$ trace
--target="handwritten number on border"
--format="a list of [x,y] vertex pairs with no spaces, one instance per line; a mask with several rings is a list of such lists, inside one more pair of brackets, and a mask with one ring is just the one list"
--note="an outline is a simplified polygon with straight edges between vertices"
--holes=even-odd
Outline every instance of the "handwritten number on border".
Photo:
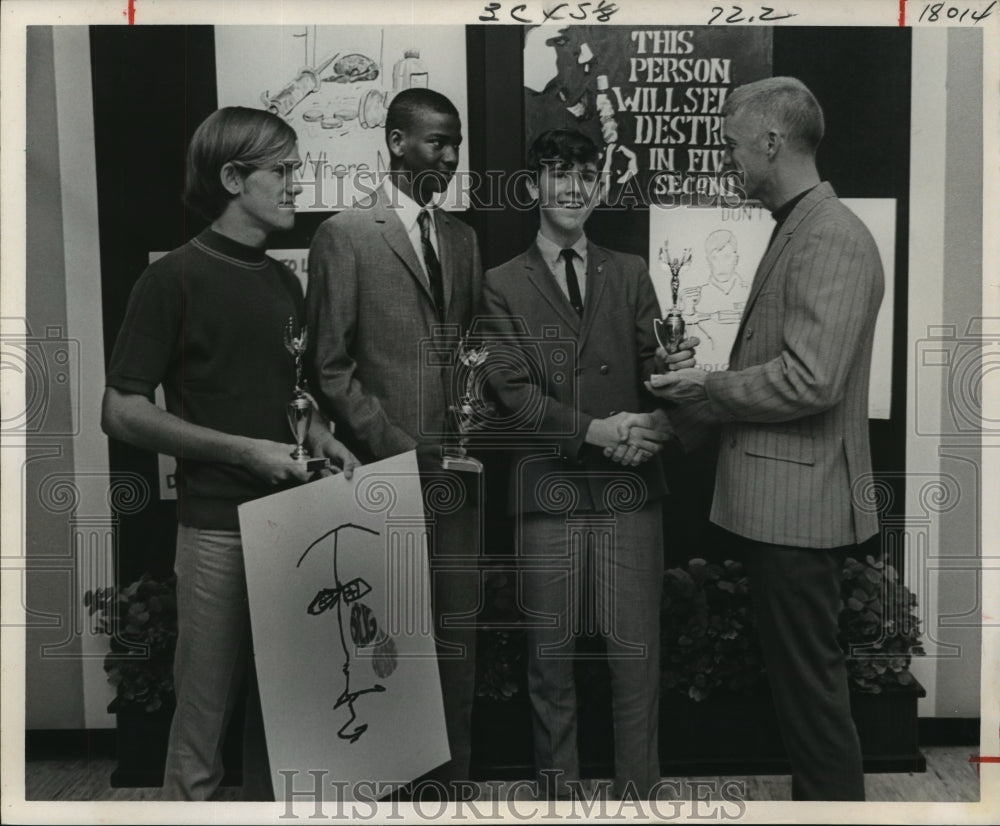
[[995,0],[980,12],[967,7],[955,6],[940,2],[925,5],[917,21],[932,23],[942,21],[956,23],[964,22],[967,16],[970,21],[978,24],[982,20],[989,16],[996,4]]
[[[745,10],[743,6],[733,5],[729,14],[725,16],[721,22],[729,24],[747,23],[756,21],[761,22],[777,22],[798,15],[787,10],[780,12],[769,6],[759,6],[760,12],[756,14],[744,15]],[[707,24],[715,24],[726,12],[725,7],[715,6],[711,8],[713,13]]]
[[611,0],[585,0],[574,2],[544,3],[540,15],[534,15],[528,3],[511,4],[506,10],[502,2],[489,2],[483,5],[482,13],[478,16],[479,22],[502,22],[507,18],[514,22],[523,24],[540,23],[570,19],[578,22],[590,19],[602,23],[608,22],[620,7]]

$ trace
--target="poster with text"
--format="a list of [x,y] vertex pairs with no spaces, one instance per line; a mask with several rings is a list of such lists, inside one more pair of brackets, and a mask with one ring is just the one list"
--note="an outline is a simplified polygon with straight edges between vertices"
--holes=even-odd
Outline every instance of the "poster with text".
[[[774,224],[771,214],[761,205],[748,205],[732,208],[650,208],[650,271],[662,312],[672,307],[671,268],[666,259],[684,260],[689,250],[691,260],[679,269],[678,303],[689,335],[695,335],[702,341],[697,350],[698,365],[706,370],[725,370],[757,267],[766,250]],[[892,364],[892,309],[894,305],[895,229],[896,203],[894,199],[841,199],[866,225],[875,239],[885,275],[885,291],[876,322],[869,392],[869,417],[887,420],[890,416]]]
[[[357,469],[352,480],[336,475],[242,505],[239,509],[256,664],[266,739],[275,792],[280,800],[290,776],[296,789],[313,781],[308,772],[325,771],[328,778],[344,784],[341,799],[356,799],[362,781],[408,782],[450,759],[433,634],[424,511],[415,454],[411,452]],[[374,797],[385,795],[369,788],[363,793]]]
[[[296,177],[304,189],[296,202],[300,211],[339,211],[368,196],[390,166],[385,141],[385,115],[394,95],[402,89],[424,87],[440,92],[452,101],[459,113],[464,129],[468,129],[465,27],[453,26],[217,26],[215,32],[218,106],[237,105],[269,109],[285,119],[296,130],[303,164]],[[447,208],[463,208],[466,202],[459,185],[468,169],[467,146],[463,146],[456,175],[442,204]]]
[[684,27],[566,26],[545,25],[526,29],[524,48],[524,86],[526,146],[548,129],[579,129],[601,147],[601,167],[607,181],[609,202],[623,205],[649,203],[713,203],[720,191],[723,149],[721,108],[728,93],[739,85],[771,75],[772,31],[769,27],[743,28]]

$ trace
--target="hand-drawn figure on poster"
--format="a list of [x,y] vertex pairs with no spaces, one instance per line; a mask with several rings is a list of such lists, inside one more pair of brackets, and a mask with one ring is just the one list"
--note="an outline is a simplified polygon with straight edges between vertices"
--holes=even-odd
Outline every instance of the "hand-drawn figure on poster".
[[241,505],[240,514],[255,663],[274,788],[283,789],[283,771],[324,771],[344,784],[343,799],[353,799],[353,784],[383,777],[406,783],[450,759],[432,621],[426,521],[416,455],[413,451],[357,468],[350,481],[340,473]]
[[350,717],[338,731],[338,737],[353,743],[369,728],[367,722],[352,727],[357,719],[354,703],[364,694],[387,691],[380,682],[363,689],[351,689],[351,650],[346,641],[343,608],[350,604],[349,630],[355,649],[371,657],[373,671],[379,678],[386,678],[395,671],[397,663],[397,649],[391,636],[381,629],[372,609],[360,600],[372,591],[372,586],[362,577],[356,577],[346,582],[341,581],[338,552],[340,530],[354,529],[378,536],[379,532],[351,523],[344,523],[318,537],[306,548],[296,565],[298,569],[312,549],[332,536],[332,561],[334,588],[321,588],[310,603],[306,612],[311,615],[319,615],[336,608],[337,631],[344,658],[342,669],[344,676],[344,688],[334,704],[335,709],[347,705]]
[[729,353],[734,342],[738,326],[749,295],[750,283],[739,271],[738,237],[731,231],[724,228],[711,230],[704,239],[702,259],[707,267],[707,273],[702,272],[703,282],[682,290],[680,303],[689,334],[697,335],[702,340],[698,351],[699,363],[707,370],[727,370]]

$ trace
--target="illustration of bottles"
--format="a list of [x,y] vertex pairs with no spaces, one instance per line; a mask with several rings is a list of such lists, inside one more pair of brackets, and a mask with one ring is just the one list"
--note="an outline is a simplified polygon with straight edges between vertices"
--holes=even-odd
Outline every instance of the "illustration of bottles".
[[395,64],[393,70],[393,84],[392,88],[394,93],[411,88],[427,88],[429,84],[429,76],[427,70],[420,61],[420,53],[418,49],[411,48],[404,51],[404,57]]

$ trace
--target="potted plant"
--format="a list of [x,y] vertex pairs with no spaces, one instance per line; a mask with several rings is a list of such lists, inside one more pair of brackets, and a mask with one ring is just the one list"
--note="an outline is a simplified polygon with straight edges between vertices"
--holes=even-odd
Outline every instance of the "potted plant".
[[913,656],[924,655],[915,597],[901,580],[893,565],[868,555],[865,560],[847,559],[842,575],[843,606],[840,616],[841,644],[848,653],[847,668],[852,690],[852,712],[857,726],[867,771],[923,771],[926,763],[918,749],[917,700],[927,694],[908,670]]
[[530,722],[531,714],[527,693],[527,645],[515,594],[516,570],[494,566],[484,577],[485,606],[477,621],[476,684],[472,721],[472,772],[475,779],[499,779],[524,777],[531,772],[532,755]]
[[870,556],[863,562],[848,557],[842,575],[842,592],[843,604],[840,619],[841,643],[849,651],[848,671],[854,691],[875,695],[901,686],[910,687],[916,682],[909,670],[912,657],[925,654],[920,643],[920,621],[916,611],[916,598],[902,582],[893,566]]
[[[749,583],[742,564],[731,560],[718,564],[697,558],[665,572],[661,619],[661,759],[667,770],[688,773],[737,773],[787,771],[787,759],[781,742],[754,623]],[[908,670],[912,657],[923,653],[915,599],[892,566],[870,556],[863,560],[847,559],[842,574],[841,642],[848,654],[848,673],[852,691],[852,707],[868,771],[921,771],[924,764],[917,745],[916,700],[925,693]],[[504,720],[503,726],[492,730],[494,738],[523,739],[515,725],[531,731],[525,696],[523,631],[516,630],[512,572],[487,580],[486,615],[502,621],[503,627],[481,630],[477,692],[478,718]],[[577,664],[580,710],[581,761],[596,772],[609,768],[611,751],[610,688],[606,664],[593,658]],[[505,767],[531,763],[530,749],[519,758],[505,754]],[[516,722],[503,712],[504,707],[520,711]],[[579,643],[586,649],[595,646],[592,640]]]
[[119,590],[112,586],[87,592],[83,600],[91,615],[98,614],[99,628],[110,637],[110,649],[104,660],[104,669],[117,694],[107,709],[117,716],[117,744],[119,767],[111,776],[112,786],[156,786],[162,783],[168,733],[175,702],[172,668],[177,635],[177,613],[174,576],[160,583],[145,573],[140,579]]

